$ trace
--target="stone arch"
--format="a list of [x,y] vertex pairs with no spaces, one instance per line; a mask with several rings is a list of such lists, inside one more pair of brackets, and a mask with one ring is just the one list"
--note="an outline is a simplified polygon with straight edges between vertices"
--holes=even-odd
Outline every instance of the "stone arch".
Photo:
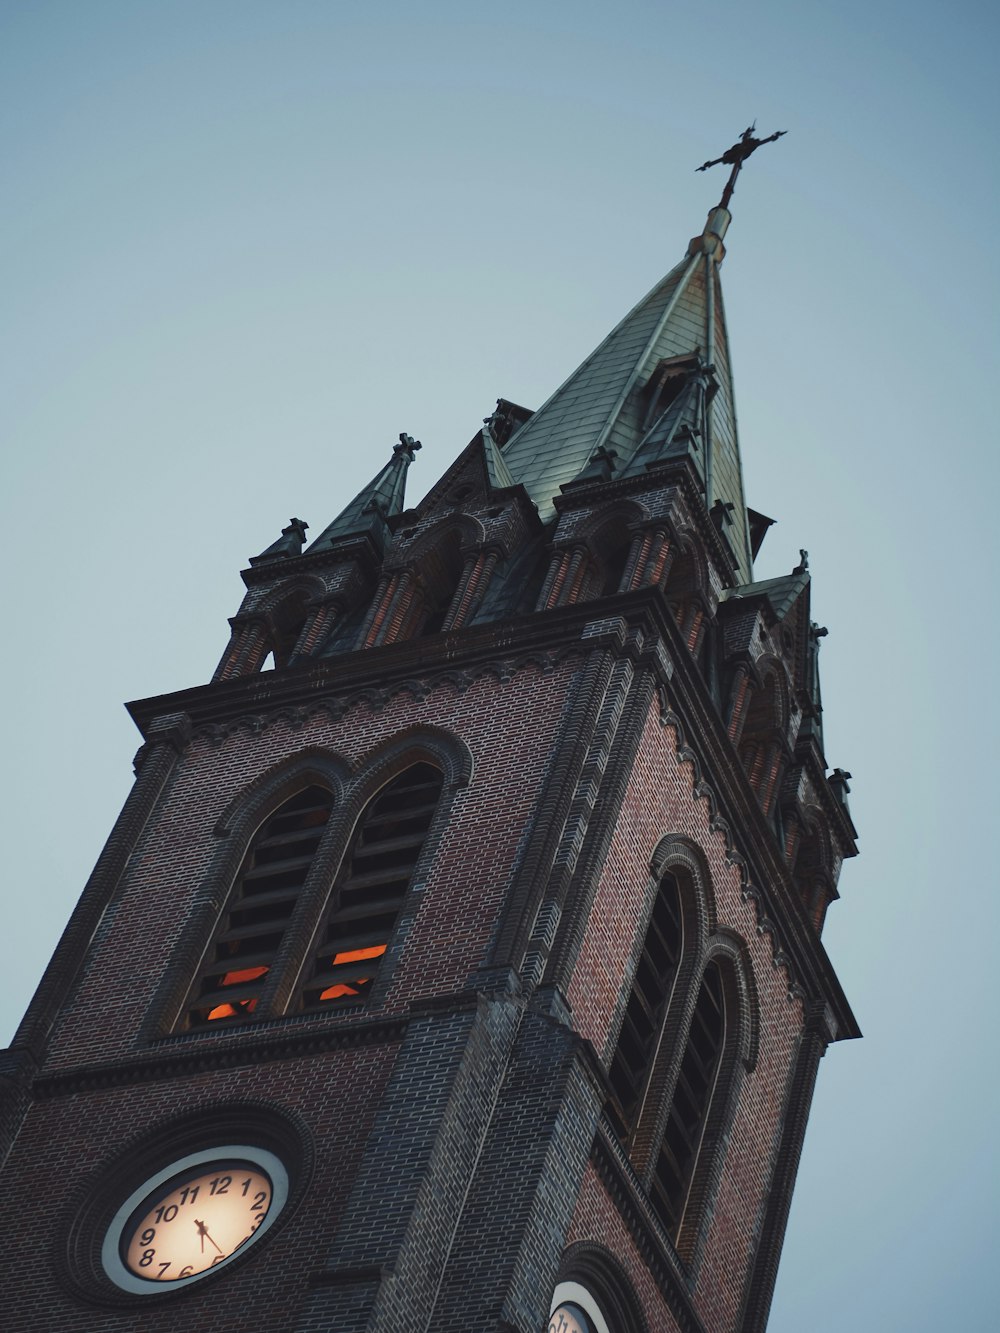
[[265,639],[256,665],[248,674],[260,669],[269,653],[273,653],[274,665],[277,669],[288,665],[292,661],[301,642],[315,606],[324,595],[326,590],[321,578],[305,576],[279,585],[268,593],[257,609],[265,628]]
[[[692,840],[680,834],[668,834],[659,841],[650,861],[651,875],[641,929],[637,932],[630,970],[632,982],[620,999],[607,1050],[609,1080],[614,1094],[606,1109],[641,1175],[650,1169],[662,1131],[665,1102],[677,1078],[677,1048],[687,1032],[706,955],[707,941],[716,928],[715,900],[707,860],[702,849]],[[636,1089],[619,1065],[630,1057],[622,1048],[626,1040],[635,1045],[634,1031],[643,1011],[651,1012],[649,972],[657,963],[655,951],[664,946],[653,936],[653,955],[647,956],[664,892],[675,893],[679,919],[674,928],[679,931],[678,956],[666,991],[660,989],[667,978],[652,983],[659,1028],[643,1049],[645,1061],[640,1088]],[[628,1093],[627,1108],[621,1089]],[[639,1019],[631,1014],[636,1005]]]
[[588,1309],[589,1297],[610,1333],[648,1333],[648,1325],[633,1285],[623,1265],[607,1247],[592,1239],[571,1244],[564,1253],[550,1307],[550,1318],[562,1300],[577,1305],[593,1320],[594,1309]]
[[754,676],[748,687],[748,697],[738,729],[737,746],[740,761],[761,806],[768,815],[773,810],[783,764],[787,754],[790,713],[790,694],[786,670],[781,662],[770,656],[761,656],[754,665]]
[[578,537],[586,546],[589,557],[589,567],[576,599],[582,601],[612,595],[629,586],[629,578],[635,563],[638,534],[650,517],[648,508],[637,501],[628,500],[617,503],[590,514],[579,529]]
[[719,978],[724,1005],[724,1026],[722,1046],[701,1125],[698,1145],[690,1171],[683,1206],[672,1236],[676,1250],[689,1269],[697,1263],[707,1234],[707,1228],[723,1173],[730,1132],[744,1075],[755,1067],[759,1048],[759,1002],[750,957],[744,941],[734,931],[720,930],[708,943],[702,974],[706,981],[714,968]]
[[688,532],[679,532],[677,536],[673,555],[664,587],[664,595],[688,649],[696,659],[704,639],[705,628],[710,610],[708,569],[700,543]]
[[379,1004],[390,986],[421,899],[419,892],[448,825],[455,799],[472,778],[473,756],[464,741],[444,729],[418,725],[399,732],[380,743],[354,763],[342,802],[331,817],[328,841],[329,855],[326,865],[326,890],[289,950],[302,961],[298,974],[286,973],[285,988],[276,1001],[283,1009],[298,1002],[294,998],[304,988],[301,973],[315,954],[320,931],[337,910],[331,896],[345,873],[358,827],[381,792],[414,768],[426,764],[441,774],[441,790],[403,895],[368,998],[370,1004]]
[[373,625],[377,630],[375,639],[369,634],[368,642],[391,642],[419,637],[456,627],[466,619],[480,602],[489,580],[489,571],[485,571],[485,529],[480,521],[468,515],[459,513],[444,517],[414,541],[401,558],[404,563],[390,573],[384,593],[382,611],[376,606]]
[[387,781],[397,772],[411,763],[424,761],[436,765],[443,773],[446,790],[454,791],[468,785],[472,778],[474,767],[473,755],[467,743],[459,736],[442,728],[418,724],[404,729],[383,741],[353,765],[353,786],[362,799]]
[[[237,890],[245,860],[258,830],[295,795],[315,786],[329,793],[332,812],[311,863],[301,891],[301,900],[284,932],[285,938],[276,951],[274,968],[281,966],[298,935],[297,922],[303,911],[302,904],[322,886],[329,862],[330,826],[335,821],[337,808],[342,802],[351,770],[339,755],[315,746],[277,763],[239,791],[213,825],[216,841],[193,899],[190,918],[154,996],[153,1003],[142,1029],[146,1040],[163,1035],[184,1019],[186,1000],[208,950]],[[271,985],[261,995],[260,1014],[271,1011]]]
[[216,822],[214,832],[219,837],[239,841],[242,836],[249,836],[271,809],[279,805],[298,788],[315,783],[329,788],[337,804],[342,802],[346,785],[350,779],[351,770],[347,761],[336,752],[313,746],[277,762],[264,772],[258,775],[232,798]]
[[708,938],[717,928],[717,915],[714,888],[706,854],[699,844],[683,833],[667,833],[658,841],[650,862],[651,873],[658,879],[669,870],[680,870],[688,877],[690,884],[690,900],[697,919],[699,955],[703,950]]
[[828,826],[820,809],[815,806],[806,806],[800,814],[800,830],[793,860],[790,869],[801,899],[815,929],[821,932],[827,909],[836,896],[833,868],[833,858]]

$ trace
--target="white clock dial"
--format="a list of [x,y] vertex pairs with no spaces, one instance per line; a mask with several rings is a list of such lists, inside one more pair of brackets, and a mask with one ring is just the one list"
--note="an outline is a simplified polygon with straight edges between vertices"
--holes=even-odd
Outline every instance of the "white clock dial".
[[273,1193],[270,1177],[247,1162],[218,1161],[196,1175],[185,1175],[165,1186],[165,1191],[123,1235],[126,1267],[138,1277],[160,1282],[171,1282],[203,1272],[226,1260],[251,1238],[267,1216]]
[[145,1294],[186,1285],[222,1267],[253,1244],[268,1230],[287,1198],[288,1180],[284,1167],[275,1155],[256,1148],[235,1145],[190,1155],[148,1178],[120,1207],[106,1235],[102,1255],[105,1271],[121,1288]]

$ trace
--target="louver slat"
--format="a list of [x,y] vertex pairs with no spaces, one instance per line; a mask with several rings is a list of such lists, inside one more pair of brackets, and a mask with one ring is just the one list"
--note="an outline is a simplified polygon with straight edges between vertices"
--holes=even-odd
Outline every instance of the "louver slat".
[[332,806],[332,795],[315,785],[294,795],[266,820],[252,840],[227,905],[211,941],[188,997],[182,1022],[188,1029],[247,1019],[252,1016],[308,874]]
[[441,773],[423,762],[405,771],[372,800],[361,818],[331,897],[331,907],[301,1000],[304,1009],[324,1008],[339,1002],[356,1002],[367,996],[387,948],[435,810],[442,785]]
[[667,873],[661,882],[646,935],[609,1075],[612,1093],[606,1108],[620,1138],[626,1142],[634,1128],[656,1052],[657,1043],[682,951],[683,933],[678,886],[675,877]]

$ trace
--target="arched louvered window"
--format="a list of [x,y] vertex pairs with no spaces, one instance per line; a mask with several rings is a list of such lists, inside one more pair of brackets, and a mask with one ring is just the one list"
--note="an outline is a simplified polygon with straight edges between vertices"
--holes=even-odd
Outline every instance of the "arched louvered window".
[[302,994],[302,1006],[309,1010],[364,997],[370,990],[385,953],[442,790],[442,773],[430,764],[417,763],[406,770],[374,796],[361,817],[336,882],[318,946],[310,962]]
[[185,1025],[194,1028],[213,1023],[246,1019],[254,1013],[269,972],[306,879],[333,805],[330,791],[312,785],[287,800],[261,825],[251,842],[226,909],[220,921],[190,993],[185,1010]]
[[670,1235],[676,1241],[693,1177],[702,1136],[724,1048],[726,1032],[726,1005],[721,973],[717,963],[710,961],[703,976],[679,1073],[668,1122],[650,1184],[650,1194],[654,1209]]
[[663,877],[658,891],[609,1074],[612,1093],[607,1109],[621,1139],[626,1141],[634,1128],[640,1112],[683,947],[683,928],[679,889],[676,878],[669,872]]

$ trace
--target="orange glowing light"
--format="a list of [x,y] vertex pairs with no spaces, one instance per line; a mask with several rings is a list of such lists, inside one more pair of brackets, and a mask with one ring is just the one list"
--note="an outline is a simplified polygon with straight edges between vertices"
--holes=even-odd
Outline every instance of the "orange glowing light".
[[333,959],[333,965],[347,963],[375,958],[384,954],[387,946],[383,944],[337,953]]
[[252,1013],[257,1005],[257,997],[245,1001],[241,1001],[236,1004],[226,1003],[216,1006],[207,1013],[207,1020],[211,1021],[240,1016],[241,1013]]
[[226,972],[222,979],[221,985],[226,986],[240,984],[254,980],[266,974],[269,969],[267,965]]
[[[333,999],[351,996],[356,996],[360,993],[356,987],[345,983],[338,983],[321,992],[319,999],[324,1000]],[[358,986],[365,984],[371,978],[358,978],[356,984]]]

